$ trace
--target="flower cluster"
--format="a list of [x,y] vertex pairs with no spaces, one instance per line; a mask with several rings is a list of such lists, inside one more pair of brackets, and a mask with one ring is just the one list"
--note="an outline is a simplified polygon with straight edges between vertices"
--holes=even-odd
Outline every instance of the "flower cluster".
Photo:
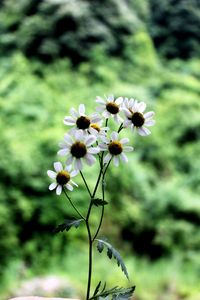
[[[114,165],[118,167],[120,160],[127,163],[128,159],[125,153],[133,151],[133,147],[128,145],[130,139],[120,136],[122,131],[123,130],[129,128],[136,131],[140,136],[148,136],[151,132],[147,127],[155,125],[154,112],[150,111],[145,113],[146,104],[132,98],[128,99],[128,98],[119,97],[115,99],[113,95],[109,96],[104,98],[99,97],[95,98],[98,105],[96,108],[96,112],[92,114],[86,114],[85,104],[80,104],[78,110],[71,108],[70,113],[72,115],[64,117],[64,124],[69,127],[68,133],[65,134],[63,141],[59,144],[60,150],[58,151],[58,155],[65,157],[65,165],[64,169],[60,162],[55,162],[54,167],[55,171],[48,170],[47,173],[49,177],[53,180],[49,187],[50,190],[56,189],[56,194],[60,195],[63,189],[73,190],[73,187],[78,185],[71,179],[83,170],[84,164],[91,166],[97,161],[100,165],[101,169],[107,169],[111,161],[113,161]],[[118,125],[117,130],[111,132],[109,124],[112,118]]]

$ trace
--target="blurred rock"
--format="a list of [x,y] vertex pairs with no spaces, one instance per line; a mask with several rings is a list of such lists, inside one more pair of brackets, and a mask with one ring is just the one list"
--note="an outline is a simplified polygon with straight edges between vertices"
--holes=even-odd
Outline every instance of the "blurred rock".
[[[36,299],[43,299],[41,297],[54,297],[52,296],[63,297],[75,297],[76,299],[76,294],[75,290],[64,278],[56,276],[49,276],[45,277],[37,277],[23,282],[21,286],[15,291],[13,293],[13,297],[19,297],[18,300],[23,300],[27,299],[29,300]],[[48,298],[51,299],[55,299],[57,300],[62,298]],[[36,295],[40,295],[40,297],[36,296]],[[32,296],[29,295],[34,295]]]

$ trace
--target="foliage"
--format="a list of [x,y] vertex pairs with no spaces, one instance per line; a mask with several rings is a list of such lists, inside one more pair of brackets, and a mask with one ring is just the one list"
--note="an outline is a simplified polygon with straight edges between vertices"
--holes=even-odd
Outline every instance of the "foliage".
[[173,58],[178,57],[184,59],[190,58],[195,56],[199,57],[200,52],[199,48],[200,40],[200,33],[198,28],[200,27],[200,4],[199,0],[184,0],[180,1],[168,0],[164,0],[160,1],[156,0],[150,0],[150,23],[149,25],[150,31],[156,46],[159,50],[162,55],[168,58]]
[[96,45],[101,45],[106,52],[119,55],[122,51],[124,47],[124,37],[132,35],[141,24],[136,12],[128,1],[121,2],[114,0],[101,1],[97,0],[92,2],[80,0],[72,1],[64,0],[60,1],[50,0],[36,1],[24,0],[16,4],[15,0],[3,1],[0,16],[2,41],[0,49],[1,53],[15,49],[19,49],[25,53],[28,57],[38,57],[43,60],[48,61],[59,57],[68,56],[75,64],[89,58],[90,50]]
[[97,246],[98,251],[99,251],[101,254],[104,249],[105,246],[107,249],[107,255],[111,260],[113,256],[116,260],[119,267],[120,266],[122,270],[127,278],[128,280],[129,278],[128,273],[125,265],[120,254],[119,253],[111,244],[106,241],[102,239],[96,239],[98,243]]
[[65,220],[65,222],[64,223],[57,226],[54,230],[55,233],[61,232],[65,231],[63,230],[69,231],[71,228],[72,227],[78,228],[82,220],[83,222],[83,219],[82,219],[75,219],[71,220]]
[[[140,141],[134,138],[134,147],[138,148],[140,142],[140,152],[136,152],[130,162],[128,171],[122,168],[110,171],[111,179],[107,183],[108,193],[105,198],[112,202],[107,207],[110,221],[106,220],[103,232],[115,239],[116,246],[125,238],[135,253],[156,260],[164,254],[172,254],[184,248],[184,253],[180,254],[187,261],[198,263],[199,243],[199,174],[198,156],[199,150],[199,74],[197,69],[198,61],[183,64],[179,61],[175,61],[166,68],[158,65],[160,77],[155,81],[155,77],[158,71],[154,68],[149,70],[151,76],[143,74],[143,87],[139,88],[139,78],[134,69],[132,71],[132,78],[137,78],[137,85],[122,80],[124,75],[119,72],[119,78],[111,68],[112,60],[104,58],[104,65],[101,61],[95,63],[97,69],[101,67],[103,71],[100,76],[92,80],[87,70],[90,64],[81,66],[79,71],[72,71],[69,62],[61,61],[46,67],[37,62],[30,62],[18,54],[8,59],[1,59],[0,84],[0,94],[1,116],[0,121],[1,133],[1,216],[0,220],[1,236],[0,247],[2,274],[12,260],[21,258],[25,264],[41,270],[47,263],[49,255],[58,259],[69,245],[72,239],[79,239],[85,234],[81,228],[79,233],[72,230],[72,237],[59,235],[53,237],[51,233],[60,219],[68,219],[72,214],[71,208],[56,198],[49,197],[47,189],[48,184],[45,173],[50,168],[49,161],[53,160],[57,142],[63,131],[57,121],[66,115],[72,100],[75,107],[84,99],[95,97],[104,89],[108,92],[115,90],[117,96],[125,92],[129,98],[134,92],[138,98],[144,97],[149,99],[157,97],[156,102],[152,102],[157,112],[157,124],[150,138]],[[81,189],[77,200],[84,210],[86,196]],[[112,72],[114,80],[103,81],[108,72]],[[91,174],[86,172],[90,185],[93,181]],[[119,184],[120,172],[123,172],[123,184]],[[93,90],[91,95],[90,83],[93,82]]]
[[[194,56],[199,57],[199,52],[200,36],[198,28],[200,27],[200,9],[198,0],[185,0],[181,1],[167,0],[160,1],[156,0],[135,0],[127,1],[108,0],[104,1],[96,0],[92,2],[84,0],[76,0],[72,1],[64,0],[60,1],[54,0],[43,0],[39,1],[29,0],[23,0],[18,3],[14,0],[8,0],[0,2],[0,27],[1,39],[0,54],[9,53],[17,49],[21,50],[29,57],[36,57],[43,61],[48,62],[56,59],[60,57],[67,57],[76,65],[83,61],[90,59],[91,51],[97,46],[102,48],[107,54],[111,54],[117,56],[123,56],[123,52],[126,51],[126,39],[131,41],[138,32],[147,30],[153,39],[155,46],[164,57],[171,58],[189,58]],[[129,42],[129,46],[134,52],[138,46]],[[135,59],[135,55],[128,58]]]
[[135,289],[135,287],[134,286],[129,288],[123,288],[115,287],[111,289],[107,290],[106,289],[106,284],[104,284],[104,285],[100,292],[99,292],[101,285],[101,280],[98,284],[92,297],[89,298],[92,299],[110,299],[117,300],[115,299],[122,300],[127,300],[131,298]]
[[[1,36],[0,57],[0,127],[1,131],[0,166],[1,181],[0,186],[0,249],[1,279],[13,275],[12,284],[17,273],[21,277],[30,269],[41,272],[52,266],[55,262],[66,267],[69,274],[74,277],[84,275],[73,273],[74,264],[80,265],[79,256],[74,256],[73,265],[68,256],[71,240],[80,241],[85,233],[80,225],[80,231],[72,230],[72,237],[65,235],[53,235],[53,230],[59,219],[69,219],[72,214],[71,208],[55,197],[48,196],[46,170],[50,168],[49,162],[54,159],[57,144],[64,130],[59,122],[67,113],[71,104],[75,107],[83,101],[90,105],[89,99],[102,94],[102,90],[107,94],[114,92],[116,96],[124,95],[146,100],[157,110],[157,124],[150,138],[140,141],[135,136],[130,135],[134,147],[140,149],[130,161],[128,171],[123,168],[111,170],[107,187],[109,191],[106,196],[109,201],[105,226],[102,233],[113,239],[116,245],[121,245],[121,240],[125,238],[131,257],[129,264],[133,269],[133,275],[136,279],[137,293],[145,300],[160,298],[165,292],[172,299],[170,292],[172,283],[171,274],[176,285],[176,298],[199,299],[199,292],[194,287],[199,274],[200,216],[199,195],[200,189],[199,156],[200,150],[199,135],[200,131],[199,114],[200,75],[199,44],[199,8],[198,1],[144,1],[126,1],[124,5],[119,1],[106,1],[110,9],[101,1],[94,11],[88,1],[74,1],[72,6],[65,1],[65,10],[59,8],[60,3],[56,4],[51,1],[19,1],[8,0],[1,1],[0,20],[0,30]],[[156,48],[166,57],[178,57],[185,58],[197,56],[186,62],[179,59],[160,63]],[[35,56],[45,61],[54,60],[54,64],[44,65],[36,60],[29,61],[21,53],[15,52],[17,48],[23,51],[28,57]],[[90,59],[72,70],[70,59],[58,60],[59,56],[66,56],[77,62]],[[86,205],[84,201],[86,195],[81,188],[77,201],[84,211]],[[109,268],[107,281],[112,285],[115,281]],[[147,274],[149,260],[154,260],[150,271],[154,276]],[[90,184],[94,183],[90,172],[85,172]],[[174,254],[178,259],[171,270],[170,267]],[[170,258],[162,263],[162,258],[166,255]],[[73,34],[73,26],[77,26],[76,35]],[[69,34],[65,35],[66,26],[68,26]],[[106,204],[96,200],[96,205]],[[141,261],[134,261],[139,257],[143,257]],[[117,55],[121,55],[122,59],[116,59]],[[145,28],[144,22],[151,25]],[[20,262],[17,268],[15,260]],[[146,290],[142,289],[145,281]],[[130,11],[126,16],[128,5]],[[7,56],[13,51],[13,56]],[[109,18],[116,14],[116,18]],[[153,38],[153,43],[148,30]]]

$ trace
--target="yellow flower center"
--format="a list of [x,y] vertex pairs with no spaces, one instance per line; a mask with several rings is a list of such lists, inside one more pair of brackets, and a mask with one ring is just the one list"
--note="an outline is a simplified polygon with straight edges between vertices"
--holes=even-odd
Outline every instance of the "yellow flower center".
[[118,155],[122,153],[123,150],[122,145],[119,141],[114,141],[110,142],[110,143],[108,147],[108,151],[109,149],[110,154],[114,155]]
[[87,151],[86,145],[83,143],[79,141],[78,141],[74,143],[71,147],[70,151],[73,157],[74,156],[75,158],[79,158],[77,159],[84,157],[86,155]]
[[94,123],[93,122],[90,126],[94,129],[98,131],[99,133],[100,131],[100,126],[98,124]]
[[63,185],[67,184],[70,180],[70,175],[67,171],[63,170],[59,172],[58,173],[56,177],[56,180],[59,185]]
[[138,127],[142,127],[145,121],[145,119],[142,113],[138,112],[136,112],[132,114],[131,118],[130,118],[134,126]]
[[114,102],[108,102],[106,105],[106,107],[107,111],[111,113],[112,114],[117,114],[119,111],[119,106]]
[[81,116],[77,119],[76,124],[79,129],[83,129],[84,130],[88,128],[89,128],[90,124],[90,119],[88,117],[84,116]]

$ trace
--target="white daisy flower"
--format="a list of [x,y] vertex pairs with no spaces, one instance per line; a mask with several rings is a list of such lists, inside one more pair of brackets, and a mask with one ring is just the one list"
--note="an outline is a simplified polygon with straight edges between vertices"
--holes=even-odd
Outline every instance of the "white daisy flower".
[[108,152],[104,158],[104,163],[107,163],[113,158],[114,165],[117,166],[119,165],[119,159],[120,159],[125,162],[128,162],[128,159],[124,152],[129,152],[133,151],[133,147],[129,146],[125,146],[129,141],[129,139],[127,138],[123,138],[119,140],[119,134],[116,132],[112,132],[111,135],[111,139],[106,141],[106,139],[104,139],[104,143],[100,144],[99,146],[102,152],[103,151],[108,151]]
[[83,130],[88,132],[92,134],[94,133],[94,130],[92,124],[97,124],[97,126],[100,126],[101,117],[96,113],[92,114],[91,116],[87,116],[85,113],[85,106],[84,104],[80,104],[77,112],[74,108],[71,108],[70,110],[71,116],[66,116],[64,119],[64,124],[69,126],[73,126],[72,131],[70,132],[74,132],[76,130]]
[[106,136],[107,132],[111,129],[108,127],[102,127],[102,121],[103,123],[102,119],[99,123],[91,123],[90,126],[89,132],[97,137],[97,138],[100,137]]
[[105,97],[107,99],[104,99],[98,96],[97,98],[96,96],[96,101],[100,106],[96,108],[98,112],[101,112],[103,117],[107,119],[111,117],[115,118],[114,119],[117,123],[121,123],[122,122],[122,118],[119,115],[120,110],[121,112],[121,105],[123,101],[123,98],[121,97],[115,99],[113,95],[109,95],[111,96]]
[[74,163],[74,168],[77,170],[81,170],[83,167],[83,161],[84,161],[89,165],[93,165],[96,161],[96,157],[95,159],[94,154],[96,154],[100,152],[100,151],[99,147],[97,147],[91,146],[97,141],[97,137],[93,135],[85,135],[82,129],[78,131],[75,131],[73,137],[71,135],[67,134],[66,134],[64,138],[64,142],[62,142],[59,146],[62,148],[58,151],[58,155],[65,156],[66,154],[67,158],[66,164],[69,165],[73,163]]
[[75,170],[71,171],[71,166],[66,166],[63,170],[63,167],[61,163],[60,162],[56,162],[55,161],[54,166],[55,171],[49,170],[47,172],[48,176],[54,181],[49,185],[49,190],[53,190],[56,189],[56,194],[59,195],[61,194],[63,188],[65,187],[70,191],[74,190],[73,189],[73,185],[76,186],[78,186],[71,178],[77,175],[79,171]]
[[124,127],[129,127],[132,129],[136,129],[139,135],[144,136],[150,135],[151,131],[146,127],[152,126],[155,124],[155,120],[153,120],[153,117],[155,113],[152,111],[145,113],[144,112],[146,108],[146,104],[143,102],[138,102],[136,99],[135,101],[132,97],[129,101],[126,97],[123,104],[123,110],[126,118],[123,124]]

